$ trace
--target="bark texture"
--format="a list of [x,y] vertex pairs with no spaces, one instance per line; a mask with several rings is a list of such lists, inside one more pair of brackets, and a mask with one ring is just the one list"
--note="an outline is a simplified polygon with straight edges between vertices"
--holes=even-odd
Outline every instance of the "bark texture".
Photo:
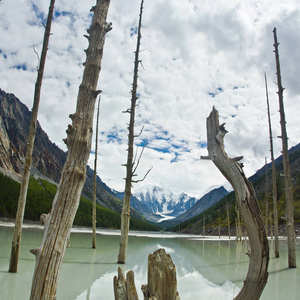
[[[275,245],[275,251],[274,249],[275,257],[278,258],[279,256],[279,248],[278,227],[278,219],[277,198],[277,189],[276,176],[276,172],[274,156],[273,140],[272,133],[271,119],[270,114],[270,110],[268,92],[267,77],[265,72],[265,81],[266,93],[267,105],[268,119],[269,129],[270,149],[271,156],[272,172],[272,181],[273,201],[273,209],[274,225]],[[270,217],[270,223],[272,224],[272,221]],[[272,225],[271,226],[270,225],[272,231]],[[272,232],[271,235],[273,236]]]
[[18,201],[18,205],[16,217],[15,222],[14,234],[12,242],[12,246],[10,259],[9,272],[15,273],[17,272],[19,255],[21,241],[22,229],[28,186],[29,182],[31,165],[32,161],[32,155],[34,146],[34,142],[36,133],[36,126],[39,106],[40,98],[41,88],[45,65],[48,46],[51,30],[51,26],[54,8],[55,0],[51,0],[49,8],[47,22],[45,30],[42,50],[41,57],[39,65],[37,78],[35,86],[34,98],[34,102],[31,115],[30,126],[25,157],[25,161],[22,178],[19,197]]
[[142,289],[144,296],[144,300],[155,300],[153,299],[162,300],[180,300],[179,293],[178,295],[177,287],[176,268],[174,264],[170,255],[166,253],[165,249],[159,249],[148,256],[148,281],[147,285],[143,285]]
[[138,300],[138,296],[135,285],[134,278],[134,273],[133,271],[129,271],[126,275],[126,280],[125,278],[122,271],[120,267],[118,269],[118,278],[116,275],[114,278],[114,288],[115,300]]
[[[177,289],[176,269],[174,264],[170,255],[166,253],[165,249],[160,249],[148,256],[148,283],[141,286],[144,297],[144,300],[180,300],[180,298]],[[115,300],[138,300],[138,297],[134,281],[134,275],[133,271],[129,271],[126,276],[126,281],[120,266],[118,269],[118,277],[114,276],[114,286]]]
[[31,291],[30,299],[43,300],[50,300],[55,299],[58,280],[67,243],[73,222],[79,203],[81,192],[85,181],[86,171],[86,167],[90,152],[91,146],[94,109],[96,98],[100,91],[96,90],[98,81],[105,38],[105,34],[111,29],[110,25],[106,21],[110,0],[97,0],[97,4],[90,10],[94,12],[92,24],[88,31],[89,35],[87,37],[89,45],[86,51],[87,57],[86,59],[82,82],[79,88],[76,111],[71,117],[73,124],[68,126],[66,143],[68,147],[68,156],[62,172],[61,179],[53,203],[52,208],[46,223],[44,235],[41,246],[36,251],[36,261]]
[[137,90],[138,68],[140,62],[139,57],[140,47],[141,33],[142,21],[143,3],[144,1],[142,0],[140,8],[139,21],[137,43],[135,54],[134,69],[134,75],[131,93],[132,96],[131,101],[131,108],[127,111],[130,115],[130,120],[128,128],[129,131],[128,136],[128,146],[127,163],[125,164],[126,168],[125,189],[123,206],[121,216],[121,232],[119,253],[117,262],[123,264],[125,263],[126,259],[128,239],[130,216],[130,205],[132,182],[132,178],[134,175],[134,170],[133,166],[134,160],[134,137],[135,139],[134,130],[135,114],[136,102],[138,98],[137,94]]
[[279,107],[280,116],[281,132],[282,147],[282,151],[284,170],[285,185],[286,207],[286,223],[287,229],[288,251],[288,264],[289,268],[296,268],[296,249],[295,242],[296,238],[294,228],[294,207],[292,189],[292,181],[290,172],[290,168],[288,152],[288,145],[287,136],[285,115],[283,97],[283,92],[284,88],[282,87],[280,66],[278,46],[279,44],[277,40],[276,27],[273,31],[274,35],[274,42],[276,65],[277,83],[278,87]]
[[99,117],[100,101],[100,97],[99,97],[97,113],[96,131],[95,144],[95,150],[94,169],[94,173],[93,192],[93,200],[92,219],[92,248],[95,249],[96,247],[96,195],[97,175],[97,164],[98,144],[98,135]]
[[209,157],[234,188],[239,208],[243,217],[244,222],[249,238],[251,249],[249,267],[247,275],[243,287],[238,295],[233,299],[238,300],[254,300],[259,299],[267,282],[268,274],[267,272],[269,259],[269,248],[265,230],[263,216],[257,203],[254,189],[252,185],[246,177],[242,169],[242,165],[238,163],[241,157],[231,159],[227,155],[224,149],[224,137],[227,132],[224,127],[223,123],[220,127],[219,120],[218,111],[214,107],[207,121],[207,137]]

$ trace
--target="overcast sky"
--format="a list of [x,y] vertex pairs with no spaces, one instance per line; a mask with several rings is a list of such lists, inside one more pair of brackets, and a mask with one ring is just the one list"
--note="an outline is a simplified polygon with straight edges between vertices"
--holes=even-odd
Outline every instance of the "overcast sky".
[[[225,138],[225,148],[230,157],[242,155],[246,175],[251,176],[264,165],[265,157],[270,161],[268,128],[264,76],[267,71],[273,134],[276,138],[280,133],[273,39],[273,27],[277,27],[282,78],[289,143],[289,148],[299,143],[300,79],[300,11],[299,0],[262,0],[258,1],[222,0],[145,0],[140,57],[142,62],[139,73],[138,92],[140,96],[136,120],[136,133],[144,126],[144,131],[136,141],[139,150],[146,140],[148,144],[137,172],[141,179],[150,167],[154,166],[145,181],[134,188],[138,188],[145,184],[154,184],[169,188],[176,193],[183,192],[198,197],[210,186],[223,184],[225,179],[211,161],[200,161],[200,155],[207,155],[206,142],[206,120],[214,104],[219,113],[221,123],[225,122],[228,133]],[[99,136],[98,173],[102,180],[112,188],[122,191],[124,187],[125,168],[120,165],[126,162],[127,126],[129,115],[123,113],[130,105],[130,92],[133,74],[133,65],[140,0],[111,0],[108,21],[113,23],[113,30],[107,33],[98,88],[102,90]],[[97,0],[57,0],[43,82],[38,120],[50,139],[63,149],[68,150],[62,141],[66,136],[65,130],[71,121],[68,116],[75,111],[78,89],[82,76],[87,40],[83,37],[91,22],[90,9]],[[13,93],[31,109],[36,78],[37,57],[32,47],[40,54],[44,32],[42,20],[46,20],[50,0],[1,0],[0,8],[0,88],[6,92]],[[275,157],[280,156],[281,139],[274,138]],[[93,167],[93,154],[88,163]]]

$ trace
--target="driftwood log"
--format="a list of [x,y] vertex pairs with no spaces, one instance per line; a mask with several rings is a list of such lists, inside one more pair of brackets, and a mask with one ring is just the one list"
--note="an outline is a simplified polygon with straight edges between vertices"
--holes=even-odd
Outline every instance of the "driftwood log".
[[[148,256],[148,283],[141,286],[144,297],[144,300],[180,300],[177,288],[176,269],[171,257],[164,249],[160,249]],[[118,277],[114,276],[114,286],[115,300],[138,300],[138,296],[136,290],[134,280],[134,275],[133,271],[129,271],[126,276],[126,281],[125,279],[120,266],[118,269]]]
[[242,164],[238,163],[241,157],[232,159],[228,157],[224,149],[224,144],[223,139],[227,132],[223,123],[220,127],[218,111],[213,107],[211,114],[207,119],[207,139],[209,156],[203,158],[212,160],[217,167],[234,188],[239,209],[241,212],[249,238],[251,250],[249,255],[250,259],[248,271],[243,287],[234,300],[254,300],[259,299],[267,282],[268,275],[269,249],[262,213],[258,205],[254,189],[252,185],[246,177],[242,169]]

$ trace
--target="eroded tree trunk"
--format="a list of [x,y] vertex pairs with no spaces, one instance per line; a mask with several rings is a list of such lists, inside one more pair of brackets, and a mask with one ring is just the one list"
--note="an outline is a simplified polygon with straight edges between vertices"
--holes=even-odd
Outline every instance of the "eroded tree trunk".
[[96,129],[95,146],[95,150],[94,169],[94,173],[93,192],[93,200],[92,219],[92,248],[95,249],[96,247],[96,197],[97,177],[97,164],[98,144],[98,132],[99,120],[99,116],[100,100],[101,98],[99,97],[97,113]]
[[142,289],[144,296],[144,300],[149,300],[154,299],[161,300],[159,299],[170,300],[180,300],[180,298],[177,289],[177,285],[176,268],[174,264],[170,255],[166,253],[165,249],[159,249],[148,256],[148,280],[147,285],[143,285]]
[[284,170],[285,186],[286,208],[286,225],[287,229],[288,251],[288,262],[289,268],[296,268],[296,253],[294,223],[294,207],[292,189],[292,180],[290,170],[287,135],[285,115],[283,99],[283,92],[284,88],[282,87],[280,66],[279,57],[278,44],[277,40],[276,27],[273,31],[274,35],[274,42],[276,65],[277,83],[278,87],[279,107],[280,115],[281,133],[282,147],[282,151]]
[[44,37],[43,46],[39,65],[37,78],[35,86],[34,101],[31,116],[29,132],[25,157],[25,161],[22,178],[19,197],[18,201],[18,205],[16,217],[15,222],[14,234],[12,242],[12,246],[10,260],[9,272],[17,272],[20,247],[21,242],[22,228],[23,221],[28,187],[29,182],[31,165],[32,161],[32,155],[34,146],[34,142],[36,133],[36,126],[39,106],[41,89],[42,82],[48,46],[51,30],[51,26],[54,8],[55,0],[51,0],[49,8],[47,22],[45,30]]
[[279,256],[279,248],[278,227],[278,220],[277,199],[277,192],[276,173],[275,162],[274,158],[273,139],[272,134],[271,119],[270,114],[269,99],[268,94],[267,77],[265,72],[265,79],[266,93],[267,105],[268,119],[269,129],[270,149],[271,156],[272,172],[272,181],[273,201],[273,208],[274,224],[275,244],[275,248],[274,253],[275,251],[275,257],[278,258]]
[[30,299],[41,300],[51,300],[55,299],[58,280],[67,243],[68,238],[79,203],[80,197],[85,180],[86,174],[86,167],[90,152],[91,146],[94,109],[96,98],[100,91],[97,91],[97,87],[106,32],[111,30],[110,24],[107,24],[106,21],[110,0],[97,0],[96,5],[90,10],[94,12],[92,24],[88,31],[89,35],[87,37],[89,45],[86,51],[87,58],[86,59],[82,82],[79,88],[76,111],[71,117],[73,124],[68,126],[66,143],[68,147],[68,153],[61,177],[53,203],[51,211],[47,219],[45,229],[44,236],[40,247],[34,251],[36,255],[36,261],[31,291]]
[[228,232],[229,240],[231,238],[230,227],[230,217],[228,204],[226,199],[226,209],[227,213],[228,225]]
[[219,120],[218,111],[214,108],[207,120],[207,134],[208,150],[209,156],[203,158],[211,159],[221,172],[231,184],[235,190],[237,202],[243,217],[245,225],[249,238],[251,249],[249,267],[247,275],[243,287],[239,293],[234,299],[237,300],[254,300],[259,299],[267,282],[268,274],[269,250],[262,213],[257,203],[254,189],[252,185],[246,177],[242,169],[242,165],[237,162],[243,157],[238,157],[232,159],[228,157],[224,149],[224,137],[227,132],[224,127],[223,123],[220,127]]
[[[165,249],[159,249],[148,256],[148,275],[147,284],[143,284],[141,288],[144,296],[144,300],[180,300],[179,294],[177,288],[176,268],[170,255],[166,253]],[[115,300],[138,300],[138,297],[134,281],[134,271],[129,271],[125,278],[120,267],[118,269],[118,278],[116,275],[113,280]]]
[[114,278],[114,283],[113,281],[114,289],[115,300],[138,300],[138,296],[135,285],[134,278],[134,272],[132,271],[127,272],[126,276],[126,280],[123,274],[122,270],[119,266],[118,271],[118,278],[116,275]]
[[134,137],[135,139],[134,130],[135,114],[136,102],[138,98],[137,93],[138,66],[140,62],[139,59],[140,46],[141,34],[142,21],[143,3],[144,1],[142,0],[140,8],[139,21],[137,43],[135,54],[134,69],[134,75],[131,93],[132,96],[131,101],[131,108],[127,111],[130,115],[130,120],[128,128],[129,131],[128,136],[128,142],[126,170],[125,187],[123,207],[121,215],[121,232],[119,253],[117,263],[125,264],[126,259],[127,249],[129,228],[130,216],[130,205],[132,182],[132,178],[134,175],[134,171],[133,166],[134,160],[133,156],[134,148]]
[[268,175],[267,164],[267,160],[265,157],[265,182],[266,180],[265,189],[265,225],[266,233],[267,237],[268,235],[269,218],[269,211],[268,194]]

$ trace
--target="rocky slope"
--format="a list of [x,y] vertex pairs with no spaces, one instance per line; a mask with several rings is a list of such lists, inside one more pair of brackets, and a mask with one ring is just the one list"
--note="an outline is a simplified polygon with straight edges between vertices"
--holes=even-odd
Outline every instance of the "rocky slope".
[[[22,168],[24,161],[26,149],[26,143],[28,136],[31,113],[29,110],[15,95],[7,93],[0,89],[0,170],[1,170],[15,179],[19,177],[22,172]],[[37,126],[35,142],[32,161],[31,173],[38,177],[42,177],[57,183],[59,182],[61,173],[67,154],[63,151],[55,144],[50,141],[47,135],[42,129],[38,121]],[[103,206],[111,209],[120,213],[122,209],[122,201],[113,196],[114,192],[97,177],[97,190],[96,194],[97,202]],[[87,166],[87,176],[83,191],[83,195],[92,199],[93,183],[93,170]],[[142,218],[135,210],[132,210],[132,216],[136,218]]]

